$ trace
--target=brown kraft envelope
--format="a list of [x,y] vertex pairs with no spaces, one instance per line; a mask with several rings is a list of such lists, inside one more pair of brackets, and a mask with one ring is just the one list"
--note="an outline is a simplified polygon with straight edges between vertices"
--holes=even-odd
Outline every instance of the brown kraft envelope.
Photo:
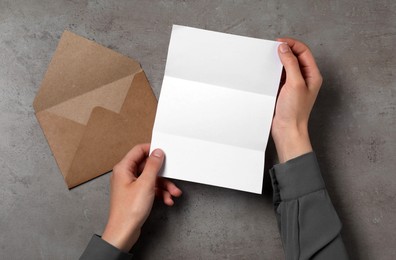
[[62,36],[33,104],[37,118],[39,122],[69,189],[110,171],[134,145],[139,143],[150,142],[152,129],[155,116],[157,101],[143,71],[137,62],[100,45],[70,32],[65,31]]

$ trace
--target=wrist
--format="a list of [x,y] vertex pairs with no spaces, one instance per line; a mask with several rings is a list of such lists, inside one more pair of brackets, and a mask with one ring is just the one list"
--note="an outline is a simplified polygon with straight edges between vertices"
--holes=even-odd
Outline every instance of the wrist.
[[297,124],[290,126],[286,126],[280,127],[274,122],[271,132],[276,148],[280,164],[289,160],[310,152],[312,152],[312,147],[310,141],[307,125],[302,124],[298,126]]
[[128,252],[137,241],[140,235],[140,229],[130,228],[124,227],[117,224],[113,225],[110,221],[107,224],[105,229],[102,235],[102,239],[117,248],[124,252]]

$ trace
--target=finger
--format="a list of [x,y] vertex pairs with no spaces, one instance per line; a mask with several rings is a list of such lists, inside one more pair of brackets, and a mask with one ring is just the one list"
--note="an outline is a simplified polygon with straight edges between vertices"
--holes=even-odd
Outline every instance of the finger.
[[123,168],[129,171],[134,173],[136,176],[136,169],[137,167],[148,155],[150,147],[150,144],[139,144],[141,145],[137,145],[130,150],[120,162],[117,167]]
[[138,166],[138,173],[140,176],[140,173],[142,173],[146,164],[147,160],[147,158],[146,158],[142,160]]
[[165,155],[163,151],[160,149],[155,149],[150,155],[146,162],[145,167],[139,178],[141,181],[145,181],[147,182],[154,187],[156,182],[158,172],[159,172],[162,166],[164,159]]
[[173,206],[174,204],[174,202],[171,195],[168,191],[163,190],[159,188],[157,188],[155,192],[157,197],[163,200],[164,204],[168,205],[169,206]]
[[167,179],[160,177],[158,178],[157,179],[157,187],[158,187],[169,192],[172,196],[176,197],[180,197],[182,195],[182,191],[171,181]]
[[137,177],[136,167],[139,165],[139,161],[144,160],[145,155],[146,145],[137,145],[129,151],[121,161],[113,167],[113,172],[111,178],[112,182],[117,180],[122,181],[128,183],[135,181]]
[[303,43],[292,38],[278,38],[277,41],[284,42],[286,42],[289,46],[294,54],[296,55],[298,59],[301,59],[300,64],[301,66],[306,67],[313,67],[311,68],[317,67],[313,56],[308,46]]
[[319,88],[322,82],[322,77],[316,63],[312,53],[307,45],[301,42],[291,38],[279,38],[278,41],[285,42],[289,45],[293,53],[294,53],[298,60],[302,74],[307,83],[309,88]]
[[286,82],[289,82],[293,84],[291,85],[296,85],[300,86],[302,84],[298,84],[304,81],[304,79],[301,73],[299,63],[297,57],[292,53],[291,49],[287,43],[283,43],[279,45],[278,50],[278,54],[286,72]]

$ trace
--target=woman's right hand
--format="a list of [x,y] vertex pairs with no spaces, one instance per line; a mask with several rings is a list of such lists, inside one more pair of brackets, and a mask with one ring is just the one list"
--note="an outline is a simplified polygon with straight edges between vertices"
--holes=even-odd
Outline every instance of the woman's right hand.
[[312,151],[311,145],[308,132],[308,122],[310,113],[314,104],[322,83],[322,77],[311,52],[307,46],[301,42],[290,38],[280,38],[276,41],[283,42],[278,49],[279,56],[284,67],[283,83],[278,97],[271,131],[275,144],[280,162],[282,163],[299,156]]

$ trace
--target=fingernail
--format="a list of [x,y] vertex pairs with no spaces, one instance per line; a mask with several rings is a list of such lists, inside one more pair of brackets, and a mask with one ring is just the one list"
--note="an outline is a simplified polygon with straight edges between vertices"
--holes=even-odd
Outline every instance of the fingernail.
[[290,48],[287,43],[281,43],[279,49],[280,47],[280,52],[282,53],[286,53],[290,51]]
[[164,154],[162,150],[160,149],[155,149],[152,153],[152,155],[159,158],[163,157]]

